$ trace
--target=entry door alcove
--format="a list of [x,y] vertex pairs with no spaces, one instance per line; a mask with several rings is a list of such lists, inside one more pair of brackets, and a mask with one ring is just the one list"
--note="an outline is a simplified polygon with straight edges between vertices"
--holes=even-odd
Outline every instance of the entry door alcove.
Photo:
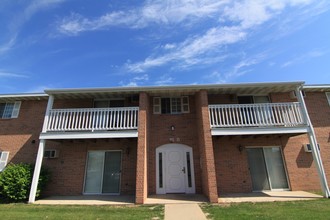
[[192,148],[186,145],[180,144],[168,144],[160,146],[156,150],[156,194],[181,193],[195,193],[195,181],[194,176],[193,155]]

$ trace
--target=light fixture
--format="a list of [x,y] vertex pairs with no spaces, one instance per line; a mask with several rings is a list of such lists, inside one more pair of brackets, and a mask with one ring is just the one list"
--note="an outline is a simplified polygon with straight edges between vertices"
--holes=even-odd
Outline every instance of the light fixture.
[[172,124],[170,128],[172,132],[173,131],[175,130],[175,126],[173,125]]
[[244,148],[242,145],[238,145],[238,148],[239,152],[242,152]]
[[130,146],[126,147],[126,155],[128,156],[130,153],[130,147],[128,147]]

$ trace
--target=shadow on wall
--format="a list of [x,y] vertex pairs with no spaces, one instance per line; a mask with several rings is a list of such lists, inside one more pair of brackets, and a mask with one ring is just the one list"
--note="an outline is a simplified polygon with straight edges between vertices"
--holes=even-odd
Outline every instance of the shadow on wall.
[[301,168],[310,168],[312,166],[313,160],[312,153],[306,152],[305,151],[303,146],[302,146],[297,157],[296,162],[298,167]]

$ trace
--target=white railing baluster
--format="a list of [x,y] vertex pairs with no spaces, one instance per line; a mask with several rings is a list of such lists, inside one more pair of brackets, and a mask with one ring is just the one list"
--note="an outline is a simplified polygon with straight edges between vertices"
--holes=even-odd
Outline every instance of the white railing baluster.
[[81,131],[114,130],[133,129],[137,129],[138,107],[121,107],[119,108],[92,108],[70,109],[54,109],[50,110],[48,123],[47,126],[47,131]]
[[237,104],[215,105],[209,105],[209,110],[210,122],[211,128],[232,127],[253,127],[260,126],[264,127],[271,126],[286,126],[290,127],[295,126],[301,126],[306,124],[303,120],[301,112],[301,107],[299,103],[263,103],[261,104]]

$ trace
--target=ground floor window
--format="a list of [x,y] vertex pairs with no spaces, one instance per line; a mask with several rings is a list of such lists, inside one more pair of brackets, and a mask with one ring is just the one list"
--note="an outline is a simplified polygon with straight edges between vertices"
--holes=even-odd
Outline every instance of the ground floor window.
[[90,151],[88,152],[86,168],[85,181],[84,194],[120,194],[121,170],[121,165],[122,151]]
[[3,171],[7,164],[8,159],[9,155],[9,152],[5,151],[3,151],[1,152],[0,150],[0,172]]
[[259,148],[247,148],[248,160],[251,177],[252,181],[253,189],[254,191],[271,190],[285,190],[289,188],[286,171],[282,155],[281,148],[279,147],[263,147]]

